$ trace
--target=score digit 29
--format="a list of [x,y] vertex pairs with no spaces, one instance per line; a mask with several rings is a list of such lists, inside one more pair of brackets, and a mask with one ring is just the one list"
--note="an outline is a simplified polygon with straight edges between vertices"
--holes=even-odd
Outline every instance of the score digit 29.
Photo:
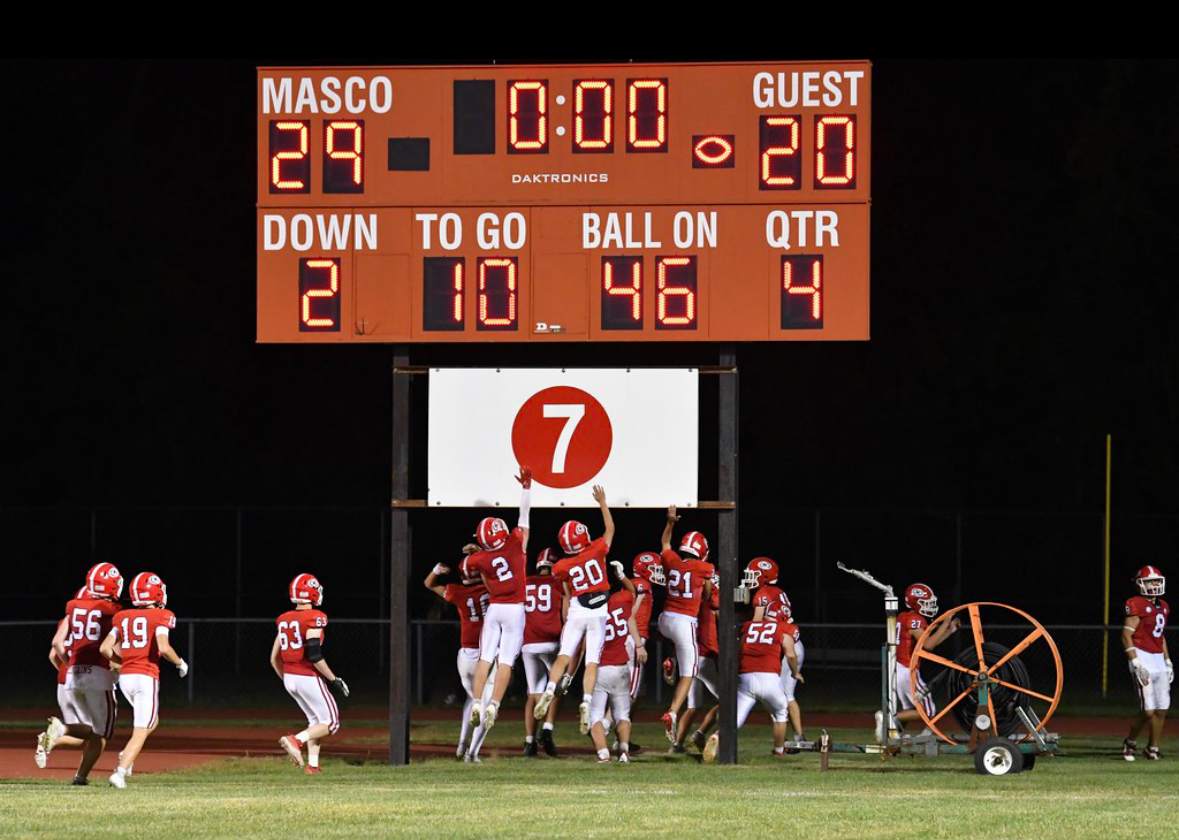
[[[325,194],[364,193],[364,120],[323,120],[322,125],[322,158],[323,190]],[[271,120],[269,129],[270,169],[269,190],[271,194],[310,193],[311,176],[311,120]]]

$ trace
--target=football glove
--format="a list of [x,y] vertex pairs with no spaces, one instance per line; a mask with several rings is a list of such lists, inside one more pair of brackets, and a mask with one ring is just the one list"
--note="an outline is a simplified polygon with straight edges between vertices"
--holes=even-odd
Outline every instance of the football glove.
[[1150,673],[1146,666],[1138,658],[1130,660],[1130,668],[1131,672],[1140,685],[1145,686],[1149,685],[1150,681]]
[[1171,660],[1167,659],[1169,660],[1165,660],[1166,670],[1167,670],[1168,684],[1173,683],[1174,675],[1174,668]]
[[332,683],[335,689],[340,693],[342,697],[346,698],[350,695],[350,691],[345,681],[341,678],[337,678]]
[[432,571],[435,576],[441,576],[449,573],[449,567],[441,563],[437,563]]
[[532,481],[532,472],[529,466],[521,466],[519,474],[514,478],[521,484],[523,489],[530,489]]
[[619,561],[609,561],[609,565],[613,570],[617,578],[621,579],[625,577],[623,564]]
[[185,660],[181,659],[180,663],[177,666],[178,672],[180,677],[183,678],[188,674],[189,668],[188,664]]

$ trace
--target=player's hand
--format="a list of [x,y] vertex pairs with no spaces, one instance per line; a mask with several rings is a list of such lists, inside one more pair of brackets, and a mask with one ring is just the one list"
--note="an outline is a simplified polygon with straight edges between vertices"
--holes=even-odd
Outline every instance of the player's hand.
[[648,660],[648,656],[647,652],[644,647],[639,647],[636,651],[636,660],[641,664],[646,664]]
[[918,688],[917,693],[917,699],[923,703],[930,696],[931,690],[929,686],[925,684],[921,684]]
[[180,677],[183,678],[187,676],[189,670],[189,666],[185,660],[181,659],[177,667],[178,672]]
[[606,506],[606,496],[603,487],[599,485],[595,485],[592,490],[592,498],[601,506]]
[[516,480],[521,484],[523,489],[530,489],[532,481],[532,473],[531,468],[525,465],[521,465],[520,468],[519,475],[515,476]]
[[470,555],[482,549],[478,545],[469,543],[465,545],[462,550],[463,554]]
[[957,632],[961,627],[962,625],[957,616],[951,619],[948,632],[951,633]]
[[1139,659],[1135,658],[1130,660],[1129,665],[1132,674],[1143,687],[1149,685],[1150,681],[1150,675],[1149,671],[1146,667]]
[[623,564],[619,561],[615,560],[613,561],[609,561],[609,565],[614,572],[617,578],[622,579],[626,576],[625,575]]
[[800,672],[799,673],[793,674],[793,678],[800,684],[804,684],[806,682]]
[[342,697],[346,698],[350,695],[350,691],[345,681],[341,678],[337,678],[331,682],[333,687],[340,693]]
[[1171,660],[1167,659],[1165,661],[1166,671],[1167,669],[1168,684],[1173,683],[1174,675],[1174,668]]
[[450,568],[446,565],[442,563],[437,563],[432,571],[435,576],[440,576],[448,574],[450,572]]
[[667,522],[673,524],[679,521],[680,518],[677,514],[675,505],[668,506],[667,515]]

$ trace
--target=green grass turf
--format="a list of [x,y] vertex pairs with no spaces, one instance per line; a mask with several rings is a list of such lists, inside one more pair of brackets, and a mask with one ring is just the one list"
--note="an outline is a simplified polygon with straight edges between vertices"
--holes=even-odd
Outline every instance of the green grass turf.
[[[1122,762],[1117,739],[1077,738],[1064,742],[1065,756],[1038,762],[1034,771],[1000,779],[975,775],[970,757],[896,758],[886,761],[870,756],[832,756],[832,771],[820,774],[815,754],[770,760],[767,727],[743,729],[743,763],[737,767],[704,766],[692,757],[668,757],[657,725],[642,725],[635,737],[650,748],[630,765],[597,766],[588,756],[564,760],[491,758],[474,767],[443,758],[400,768],[327,759],[322,777],[305,777],[281,759],[236,759],[184,771],[132,777],[127,791],[114,791],[99,777],[87,788],[72,788],[60,780],[0,780],[0,834],[7,838],[94,837],[169,840],[224,837],[244,838],[523,837],[673,837],[684,840],[772,834],[808,838],[922,838],[1043,839],[1174,837],[1179,835],[1179,744],[1173,737],[1163,745],[1173,756],[1160,762]],[[510,744],[518,740],[514,727],[495,738]]]

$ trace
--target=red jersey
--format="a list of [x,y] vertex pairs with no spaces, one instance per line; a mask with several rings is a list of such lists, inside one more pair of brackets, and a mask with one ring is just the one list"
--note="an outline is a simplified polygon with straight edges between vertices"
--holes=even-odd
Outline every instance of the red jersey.
[[77,665],[109,669],[109,662],[100,652],[101,642],[111,632],[113,617],[122,609],[116,602],[105,599],[91,598],[76,598],[67,602],[65,620],[70,628],[65,644],[69,657],[67,668]]
[[490,598],[486,588],[481,584],[470,585],[448,584],[445,588],[444,599],[458,609],[460,621],[461,648],[479,648],[483,619],[488,607]]
[[780,588],[772,584],[768,584],[759,587],[753,596],[753,608],[764,608],[763,620],[778,620],[780,613],[780,607],[785,604],[785,594]]
[[719,591],[714,589],[708,602],[701,601],[697,627],[697,642],[699,650],[701,656],[719,657],[719,652],[717,630],[717,617],[716,612],[719,608]]
[[712,564],[696,559],[682,559],[674,550],[668,549],[661,553],[662,563],[666,577],[667,597],[664,606],[665,611],[679,613],[695,617],[699,611],[699,601],[705,581],[711,577],[714,571]]
[[1162,653],[1164,637],[1169,615],[1169,606],[1164,600],[1137,596],[1127,600],[1125,606],[1127,616],[1138,616],[1140,620],[1132,636],[1133,645],[1141,651],[1151,653]]
[[782,638],[785,634],[783,625],[770,621],[749,621],[742,628],[742,645],[740,659],[740,673],[768,673],[779,674],[783,657]]
[[645,641],[650,638],[649,625],[653,603],[653,594],[650,582],[636,576],[632,581],[636,590],[635,596],[637,601],[639,595],[643,596],[635,615],[636,624],[640,638]]
[[913,630],[924,632],[928,625],[927,619],[917,611],[907,611],[898,615],[897,622],[897,631],[898,635],[896,657],[897,663],[906,667],[910,666],[911,657],[915,644],[912,634]]
[[629,664],[629,656],[626,646],[626,641],[629,636],[628,620],[633,610],[634,597],[628,590],[621,590],[611,595],[606,606],[607,616],[604,643],[601,654],[600,666],[620,666]]
[[791,638],[796,645],[800,643],[801,639],[801,635],[798,626],[784,618],[775,619],[782,629],[782,635]]
[[158,679],[160,655],[157,634],[161,629],[166,631],[176,627],[176,618],[170,610],[158,608],[136,608],[121,611],[114,616],[113,627],[119,631],[119,642],[117,650],[122,660],[121,674],[144,674]]
[[552,571],[555,578],[562,581],[568,580],[574,597],[600,592],[608,592],[610,588],[606,572],[606,557],[610,548],[602,537],[591,542],[585,550],[576,555],[565,558],[555,564]]
[[526,574],[526,558],[520,528],[512,529],[504,546],[495,551],[480,550],[471,554],[463,561],[464,577],[469,579],[480,575],[489,593],[490,603],[521,604],[525,602]]
[[523,644],[529,644],[559,641],[562,627],[562,590],[552,575],[535,575],[527,578],[525,608],[525,626]]
[[328,616],[318,609],[308,609],[304,610],[292,609],[279,616],[277,620],[277,627],[281,659],[284,673],[308,676],[318,676],[318,672],[305,657],[305,647],[308,631],[318,628],[321,632],[320,641],[322,645],[326,639],[326,628],[328,624]]

